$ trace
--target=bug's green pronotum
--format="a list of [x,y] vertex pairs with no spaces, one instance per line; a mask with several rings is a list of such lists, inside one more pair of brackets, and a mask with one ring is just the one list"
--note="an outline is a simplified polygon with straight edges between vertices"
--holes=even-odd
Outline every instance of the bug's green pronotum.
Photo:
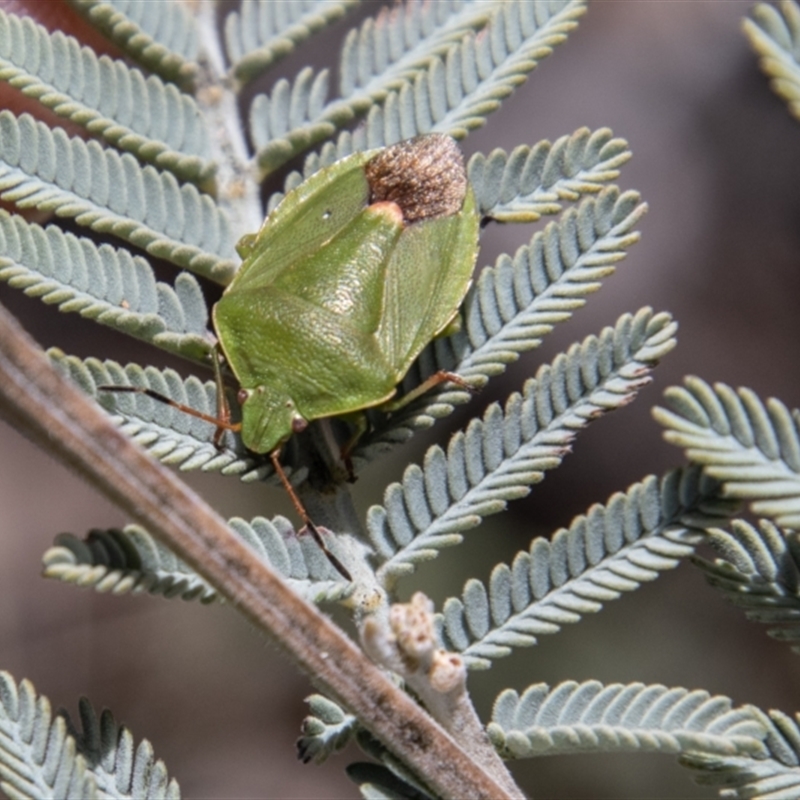
[[[241,423],[232,424],[225,416],[213,420],[219,428],[240,431],[245,446],[257,453],[269,453],[277,472],[308,526],[318,535],[283,473],[279,459],[281,445],[313,421],[392,403],[398,385],[424,347],[453,323],[469,286],[477,252],[479,217],[460,151],[450,136],[430,134],[378,150],[355,153],[316,173],[285,197],[256,234],[243,237],[237,246],[243,264],[213,309],[213,320],[222,355],[240,383]],[[423,386],[455,377],[441,374]]]

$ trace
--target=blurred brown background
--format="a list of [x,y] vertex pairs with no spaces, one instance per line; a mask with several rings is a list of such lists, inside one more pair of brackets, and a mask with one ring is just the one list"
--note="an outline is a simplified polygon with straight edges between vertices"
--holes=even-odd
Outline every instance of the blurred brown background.
[[[579,28],[465,145],[468,152],[556,138],[577,128],[609,126],[630,142],[635,158],[623,170],[621,186],[639,190],[651,208],[642,225],[643,239],[589,305],[487,389],[472,406],[398,452],[360,480],[354,491],[365,510],[435,438],[445,437],[488,402],[505,397],[559,350],[644,305],[671,311],[680,322],[679,346],[658,368],[655,381],[632,406],[601,420],[577,438],[573,454],[525,499],[468,536],[467,544],[417,573],[436,603],[460,590],[468,576],[488,578],[490,564],[509,558],[535,534],[548,534],[588,507],[647,475],[682,463],[681,453],[665,444],[649,412],[664,388],[690,373],[782,398],[790,407],[800,403],[798,289],[800,285],[800,128],[769,88],[739,27],[749,2],[593,1]],[[39,579],[40,556],[60,530],[77,533],[126,523],[118,511],[4,424],[0,426],[0,666],[74,712],[80,694],[111,710],[140,738],[147,737],[189,798],[342,798],[358,796],[341,767],[362,757],[354,748],[318,768],[295,761],[294,743],[312,686],[230,609],[144,597],[108,597]],[[706,587],[700,574],[686,565],[595,615],[473,676],[472,688],[484,719],[501,688],[572,679],[683,685],[790,712],[800,708],[800,661]],[[711,798],[716,792],[695,786],[670,756],[601,756],[539,759],[514,766],[525,788],[537,798]],[[72,354],[122,358],[123,339],[0,285],[0,299],[14,310],[44,347],[56,344]],[[288,513],[278,489],[241,485],[233,478],[192,474],[187,477],[225,516]],[[487,231],[481,265],[528,239],[532,229],[494,226]],[[315,64],[326,59],[315,40],[280,67],[290,77],[312,56]],[[335,27],[337,43],[363,11]],[[154,363],[167,363],[158,353],[144,353]],[[408,592],[420,584],[415,578],[402,586]],[[60,4],[39,2],[40,12]]]

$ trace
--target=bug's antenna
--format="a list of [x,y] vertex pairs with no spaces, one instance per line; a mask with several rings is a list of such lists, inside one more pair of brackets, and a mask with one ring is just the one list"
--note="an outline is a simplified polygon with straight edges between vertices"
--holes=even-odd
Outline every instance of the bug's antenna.
[[280,447],[273,450],[270,454],[270,459],[277,474],[295,509],[317,544],[333,566],[347,581],[352,582],[352,576],[339,560],[326,546],[319,530],[310,518],[303,505],[290,483],[279,461]]
[[217,417],[211,416],[174,400],[149,388],[133,386],[103,385],[97,387],[97,391],[120,393],[140,393],[174,408],[184,413],[215,425],[216,429],[213,439],[213,444],[218,450],[222,449],[222,437],[226,429],[238,433],[241,429],[241,423],[230,423],[231,415],[220,366],[220,350],[219,345],[215,345],[213,352],[213,364],[216,388],[217,408]]
[[241,430],[241,423],[230,423],[229,418],[222,418],[203,413],[189,406],[180,403],[149,388],[134,386],[101,385],[97,387],[97,391],[120,393],[136,393],[143,394],[187,414],[215,425],[219,429],[237,432]]

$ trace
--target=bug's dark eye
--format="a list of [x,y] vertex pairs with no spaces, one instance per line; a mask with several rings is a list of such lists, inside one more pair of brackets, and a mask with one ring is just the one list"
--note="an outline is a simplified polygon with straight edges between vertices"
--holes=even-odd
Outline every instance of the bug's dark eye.
[[243,405],[248,398],[250,394],[249,390],[244,389],[240,389],[237,394],[237,400],[240,405]]

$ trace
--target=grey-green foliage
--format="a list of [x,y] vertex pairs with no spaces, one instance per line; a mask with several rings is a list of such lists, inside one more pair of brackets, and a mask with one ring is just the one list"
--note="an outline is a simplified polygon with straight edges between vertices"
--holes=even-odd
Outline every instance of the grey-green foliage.
[[790,410],[779,400],[771,398],[764,402],[751,390],[746,388],[733,389],[722,383],[711,385],[696,377],[686,377],[684,387],[672,387],[666,390],[665,397],[669,408],[654,408],[654,417],[666,428],[665,439],[684,449],[689,459],[704,466],[707,473],[721,481],[727,495],[749,500],[753,513],[771,518],[779,525],[790,528],[800,527],[800,412]]
[[[784,530],[767,520],[761,520],[757,528],[743,520],[733,520],[730,531],[714,527],[708,531],[708,541],[722,557],[711,561],[695,556],[692,561],[705,572],[710,583],[722,591],[728,600],[744,609],[748,619],[773,626],[768,632],[772,637],[796,643],[799,633],[796,622],[800,616],[800,538],[796,532]],[[794,644],[792,650],[800,653],[800,644]]]
[[123,61],[101,56],[59,31],[51,33],[28,18],[20,18],[0,11],[0,78],[63,117],[124,150],[131,151],[141,159],[174,172],[181,179],[203,181],[213,174],[205,122],[193,98],[155,75],[145,77],[141,71],[129,68]]
[[108,326],[194,360],[208,360],[212,346],[208,334],[208,311],[201,287],[190,273],[182,272],[177,275],[174,288],[155,279],[153,271],[143,258],[107,244],[98,245],[86,237],[78,237],[54,225],[42,226],[26,222],[23,217],[0,210],[0,279],[49,304],[56,304],[62,312],[75,312]]
[[453,436],[446,451],[435,445],[426,454],[424,468],[413,465],[406,469],[402,483],[391,484],[385,492],[383,506],[374,506],[368,511],[367,526],[370,539],[382,564],[378,571],[379,580],[390,586],[398,576],[412,572],[417,562],[434,558],[441,548],[460,543],[462,532],[478,525],[484,516],[502,511],[509,500],[527,495],[531,485],[542,480],[545,471],[559,466],[578,430],[603,413],[629,403],[639,389],[649,381],[648,372],[660,358],[674,347],[675,325],[667,313],[653,314],[652,309],[642,309],[636,316],[624,315],[614,328],[606,328],[599,337],[593,335],[556,358],[552,365],[541,367],[535,378],[527,381],[521,393],[513,393],[502,408],[497,402],[489,407],[481,420],[474,419],[464,431]]
[[298,757],[305,763],[311,762],[321,763],[334,753],[342,749],[350,742],[357,728],[357,717],[347,713],[338,705],[322,695],[314,694],[307,698],[309,705],[309,714],[302,722],[302,735],[297,741]]
[[[368,34],[348,40],[341,56],[342,98],[320,108],[320,100],[327,91],[327,78],[318,80],[303,72],[294,86],[282,85],[273,96],[255,100],[251,116],[251,135],[256,146],[259,165],[265,171],[273,170],[301,151],[333,134],[360,113],[369,108],[362,135],[354,138],[354,149],[382,146],[424,132],[441,131],[461,139],[485,120],[554,46],[562,42],[585,9],[583,3],[572,0],[551,0],[534,4],[525,0],[512,0],[506,3],[440,4],[458,9],[423,39],[419,39],[392,62],[392,55],[403,48],[404,26],[398,22],[380,31],[401,44],[381,50]],[[293,130],[286,131],[282,119],[287,97],[291,98]],[[374,59],[381,73],[372,79],[362,66]],[[338,157],[348,154],[340,143]],[[479,26],[483,36],[468,29]],[[422,12],[419,4],[411,14]]]
[[[383,97],[389,88],[395,88],[424,67],[432,56],[443,54],[467,32],[484,28],[499,5],[490,1],[465,2],[461,0],[443,0],[435,4],[412,2],[393,8],[385,6],[374,18],[370,18],[348,33],[341,51],[339,63],[339,89],[342,96],[349,97],[357,108],[368,107],[374,99]],[[550,7],[540,6],[542,17],[552,12]]]
[[[214,381],[202,381],[194,375],[184,379],[172,368],[161,370],[151,366],[143,367],[133,362],[123,366],[112,360],[101,361],[93,357],[82,359],[67,355],[57,348],[50,348],[48,355],[56,367],[104,405],[122,429],[156,458],[183,470],[219,471],[224,475],[235,475],[248,482],[273,478],[274,470],[267,457],[253,453],[244,447],[239,437],[226,433],[218,446],[214,441],[215,425],[140,393],[120,394],[100,391],[98,387],[107,386],[137,387],[153,391],[178,403],[210,416],[216,415],[217,390]],[[309,475],[306,467],[293,468],[287,463],[285,470],[295,484],[301,483]]]
[[356,114],[366,111],[378,100],[383,100],[389,90],[401,88],[428,67],[431,58],[443,52],[470,30],[480,28],[487,23],[492,7],[499,5],[493,1],[467,2],[460,0],[441,0],[436,3],[411,2],[390,11],[386,8],[349,33],[342,49],[339,66],[341,95],[350,101],[327,104],[329,70],[325,69],[317,73],[309,69],[303,69],[292,82],[281,78],[269,95],[261,94],[254,98],[250,115],[250,132],[264,167],[277,166],[300,150],[333,134]]
[[137,0],[70,0],[71,4],[104,33],[132,59],[165,79],[175,81],[184,87],[190,87],[196,72],[199,53],[198,31],[189,5],[181,2],[141,2]]
[[98,719],[89,702],[82,698],[79,709],[83,732],[77,731],[63,712],[53,715],[48,698],[37,694],[32,684],[26,679],[18,684],[8,672],[0,672],[0,787],[11,800],[60,800],[67,798],[90,800],[109,798],[116,800],[178,800],[180,792],[177,782],[169,777],[164,763],[154,757],[152,746],[146,739],[136,745],[130,732],[117,724],[109,711],[105,710]]
[[495,746],[510,759],[582,751],[641,751],[675,753],[696,751],[727,756],[745,754],[764,757],[765,727],[757,710],[751,707],[733,708],[730,699],[700,691],[637,683],[604,685],[597,681],[578,682],[568,681],[551,688],[544,683],[530,686],[520,696],[516,691],[506,690],[497,697],[487,731]]
[[60,128],[52,129],[25,113],[18,118],[6,109],[0,113],[0,197],[23,208],[33,208],[71,218],[97,232],[113,234],[155,256],[224,283],[235,268],[233,245],[228,220],[208,195],[201,193],[192,183],[181,184],[171,172],[160,172],[150,165],[142,166],[133,155],[102,148],[96,141],[70,137]]
[[760,67],[771,79],[771,86],[776,93],[787,101],[790,112],[796,117],[800,118],[800,6],[793,0],[782,0],[777,7],[764,3],[758,3],[752,10],[752,19],[744,19],[743,28],[756,52],[760,55]]
[[320,764],[331,755],[340,750],[354,739],[364,752],[380,763],[356,763],[347,766],[347,774],[358,786],[364,798],[406,798],[410,800],[431,800],[430,796],[413,776],[391,753],[387,748],[360,725],[357,719],[328,698],[316,694],[307,698],[310,714],[303,720],[302,735],[297,741],[298,755],[307,764],[310,760]]
[[[129,525],[122,529],[93,530],[83,540],[69,534],[60,534],[43,556],[43,574],[47,577],[105,593],[122,594],[143,592],[209,603],[220,599],[214,589],[201,577],[138,525]],[[282,575],[298,593],[315,603],[341,601],[351,593],[353,587],[343,581],[309,534],[298,536],[289,520],[279,516],[270,521],[260,516],[249,522],[239,518],[230,519],[229,526],[273,569]],[[336,552],[337,544],[331,541],[331,549]]]
[[487,156],[477,153],[468,162],[468,174],[482,215],[500,222],[533,222],[545,214],[560,213],[564,202],[575,202],[584,195],[597,193],[619,176],[619,169],[631,156],[627,141],[615,137],[607,127],[592,131],[587,128],[581,128],[571,135],[561,137],[553,143],[543,141],[532,147],[525,145],[517,147],[509,154],[498,148]]
[[729,756],[695,752],[683,754],[679,759],[683,765],[696,771],[695,780],[701,784],[721,787],[720,795],[731,800],[796,800],[800,793],[800,714],[794,718],[773,709],[768,715],[760,715],[767,732],[764,742],[766,754],[747,756],[741,755]]
[[233,66],[232,71],[239,82],[245,83],[255,78],[279,60],[287,55],[310,36],[344,15],[349,8],[357,4],[357,0],[243,0],[240,7],[230,12],[225,19],[225,39],[227,54]]
[[672,471],[660,480],[652,476],[611,497],[606,505],[597,505],[551,536],[534,538],[529,550],[518,553],[511,564],[499,564],[492,569],[488,587],[475,578],[467,582],[461,598],[446,599],[440,619],[443,644],[449,650],[460,652],[470,669],[489,668],[493,659],[509,655],[514,647],[533,646],[540,635],[557,633],[563,625],[578,622],[584,614],[599,612],[605,604],[676,567],[680,560],[693,552],[707,527],[723,522],[736,510],[736,504],[718,498],[716,482],[704,476],[699,468]]
[[316,694],[307,698],[310,714],[303,720],[302,735],[297,742],[298,756],[305,763],[312,761],[319,764],[354,740],[365,753],[379,763],[358,762],[348,766],[346,770],[349,777],[358,785],[363,797],[378,800],[433,800],[416,778],[395,758],[387,748],[360,725],[357,718],[326,697]]
[[100,592],[118,595],[145,592],[207,603],[217,600],[216,591],[168,550],[151,538],[144,529],[136,525],[127,525],[124,529],[91,530],[83,540],[66,533],[58,534],[53,545],[45,553],[42,560],[43,576]]

